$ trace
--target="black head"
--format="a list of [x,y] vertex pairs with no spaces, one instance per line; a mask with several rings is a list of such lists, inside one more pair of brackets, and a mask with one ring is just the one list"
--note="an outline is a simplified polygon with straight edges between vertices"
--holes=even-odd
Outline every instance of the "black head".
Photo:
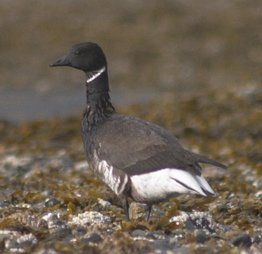
[[105,56],[102,50],[96,43],[89,42],[85,42],[83,43],[75,44],[69,51],[67,54],[50,65],[51,67],[62,66],[67,66],[74,67],[74,68],[82,70],[87,73],[97,71],[103,68],[106,68],[107,65]]

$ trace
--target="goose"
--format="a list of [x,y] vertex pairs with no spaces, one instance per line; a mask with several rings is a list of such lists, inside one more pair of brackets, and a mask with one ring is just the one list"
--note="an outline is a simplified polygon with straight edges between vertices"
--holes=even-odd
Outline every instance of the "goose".
[[146,204],[146,218],[149,219],[152,207],[152,205],[184,193],[197,194],[204,196],[211,196],[216,194],[201,173],[201,163],[206,163],[225,170],[226,166],[216,161],[190,151],[182,147],[175,136],[168,130],[153,123],[128,115],[117,113],[111,102],[109,91],[108,66],[104,52],[98,44],[91,42],[83,42],[75,45],[63,56],[49,66],[54,67],[68,66],[83,71],[86,75],[86,105],[82,121],[82,134],[86,158],[89,166],[97,177],[103,181],[117,196],[120,201],[126,216],[129,220],[129,199],[137,202]]

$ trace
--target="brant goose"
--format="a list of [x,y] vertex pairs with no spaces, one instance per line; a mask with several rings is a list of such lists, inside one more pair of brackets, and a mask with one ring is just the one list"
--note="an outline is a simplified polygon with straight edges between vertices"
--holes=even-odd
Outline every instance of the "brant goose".
[[165,200],[178,194],[185,193],[199,194],[203,196],[208,196],[216,194],[201,174],[201,170],[200,163],[205,163],[213,165],[220,168],[227,168],[222,164],[210,159],[202,155],[196,154],[183,148],[175,137],[167,130],[153,123],[130,116],[117,113],[111,103],[109,93],[109,86],[107,64],[106,58],[102,50],[97,44],[89,42],[74,45],[67,54],[49,66],[69,66],[84,71],[87,77],[86,84],[86,96],[87,104],[83,115],[82,126],[82,132],[87,161],[89,165],[97,176],[118,196],[126,215],[127,219],[129,218],[128,211],[129,206],[128,201],[129,197],[135,201],[147,204],[147,219],[149,219],[151,210],[153,204]]

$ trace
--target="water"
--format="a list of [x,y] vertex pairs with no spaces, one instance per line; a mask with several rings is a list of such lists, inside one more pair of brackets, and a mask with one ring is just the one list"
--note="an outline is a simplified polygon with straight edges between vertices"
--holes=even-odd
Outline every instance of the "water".
[[[37,91],[31,88],[15,89],[1,89],[0,94],[0,119],[15,122],[27,121],[46,118],[55,117],[57,116],[62,117],[81,114],[85,106],[85,92],[84,88],[80,89],[63,89],[61,86],[48,92],[44,92]],[[157,96],[156,90],[152,90],[148,91],[144,90],[129,90],[117,88],[111,93],[112,103],[117,107],[127,106],[131,104],[142,103],[151,100]]]

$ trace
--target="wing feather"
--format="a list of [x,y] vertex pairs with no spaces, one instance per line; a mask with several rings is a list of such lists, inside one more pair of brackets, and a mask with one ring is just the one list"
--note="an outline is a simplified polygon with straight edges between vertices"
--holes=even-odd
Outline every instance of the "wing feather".
[[122,170],[129,175],[143,174],[165,168],[177,168],[182,169],[196,175],[201,175],[201,168],[198,163],[210,163],[216,166],[225,166],[219,163],[202,156],[189,152],[182,147],[174,135],[165,129],[159,126],[137,118],[118,114],[114,114],[96,130],[96,134],[93,143],[96,147],[97,154],[99,158],[105,160],[110,164],[117,168]]

